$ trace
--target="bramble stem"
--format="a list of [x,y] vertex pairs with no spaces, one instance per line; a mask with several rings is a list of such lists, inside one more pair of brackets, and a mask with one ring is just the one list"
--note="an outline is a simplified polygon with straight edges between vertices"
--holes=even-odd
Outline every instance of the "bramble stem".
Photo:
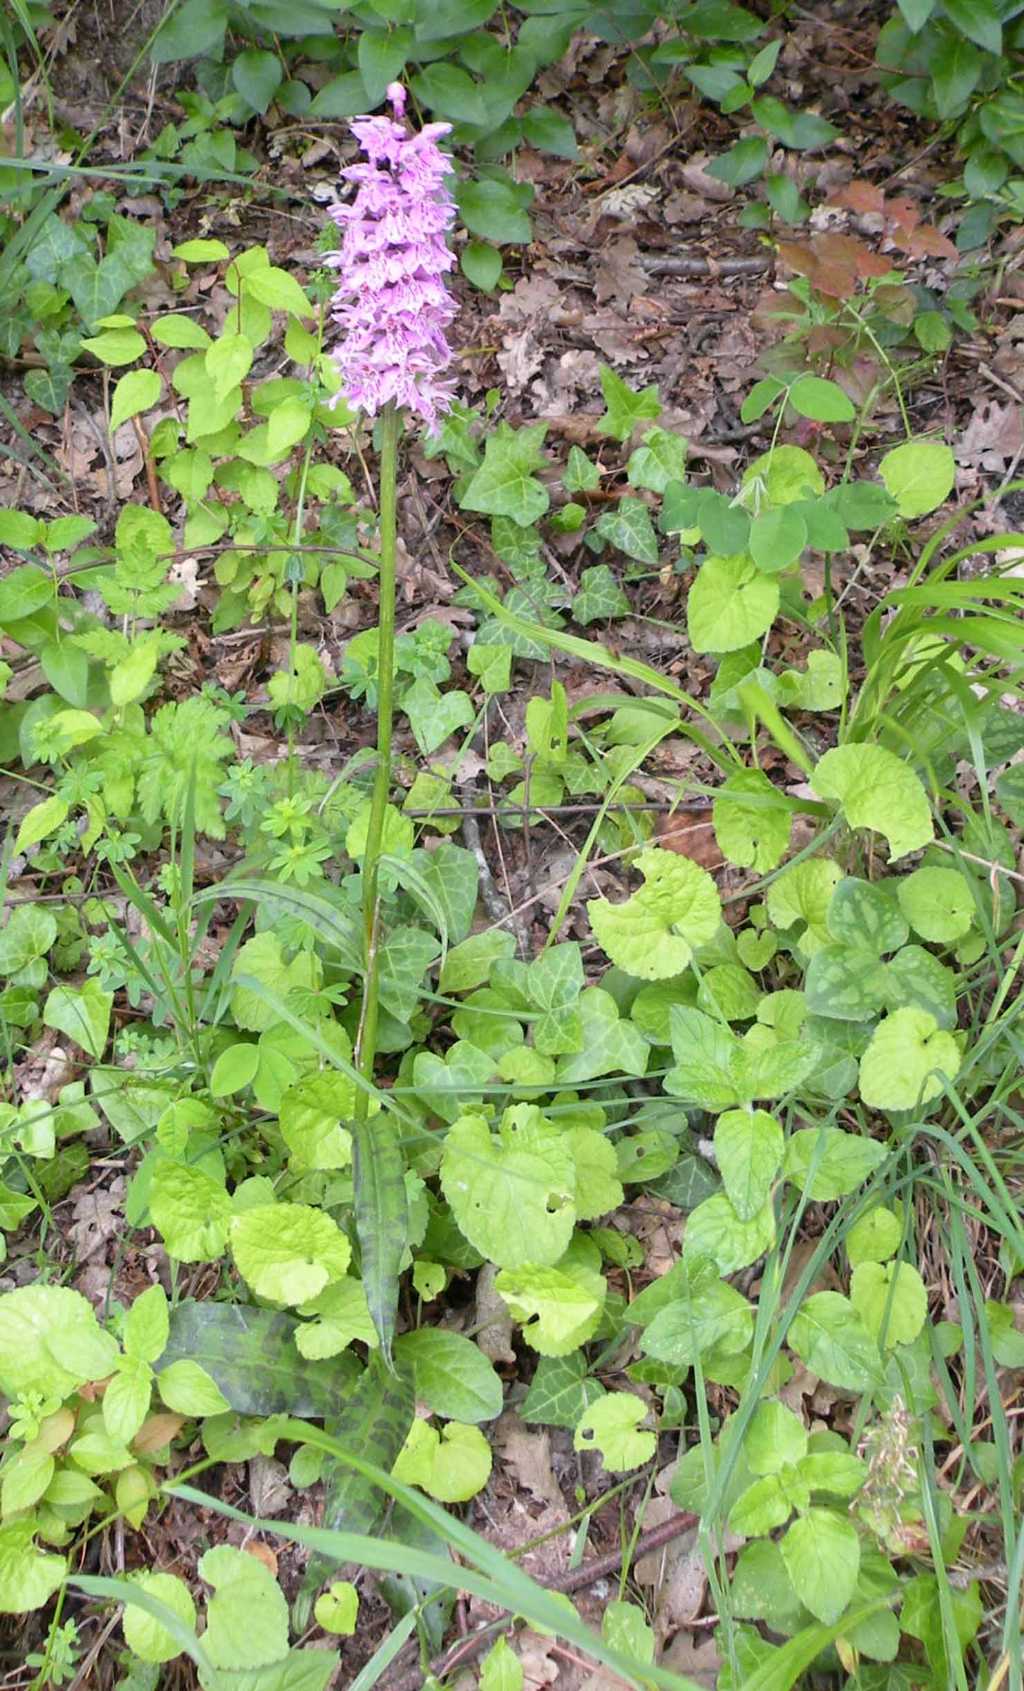
[[[357,1055],[358,1072],[372,1082],[376,1052],[379,999],[379,940],[377,919],[379,864],[386,809],[390,791],[394,664],[396,535],[396,485],[399,418],[396,406],[391,402],[381,411],[379,477],[379,628],[377,730],[377,760],[365,854],[362,867],[363,893],[362,900],[366,970]],[[356,1120],[366,1120],[369,1094],[359,1088],[355,1099]]]

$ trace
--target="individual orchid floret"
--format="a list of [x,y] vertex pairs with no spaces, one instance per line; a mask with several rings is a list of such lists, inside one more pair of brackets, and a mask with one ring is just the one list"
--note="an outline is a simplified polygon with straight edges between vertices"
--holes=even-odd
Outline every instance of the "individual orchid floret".
[[437,143],[452,125],[435,122],[411,133],[402,121],[407,91],[395,82],[386,90],[394,116],[356,117],[350,127],[367,159],[342,171],[342,178],[357,185],[353,200],[332,206],[330,214],[343,233],[342,246],[325,261],[339,271],[338,287],[332,301],[332,317],[344,333],[333,353],[348,401],[372,417],[390,402],[418,414],[432,434],[437,432],[440,417],[450,409],[454,383],[444,377],[453,357],[446,333],[457,308],[444,278],[457,262],[445,239],[456,215],[450,183],[451,163]]

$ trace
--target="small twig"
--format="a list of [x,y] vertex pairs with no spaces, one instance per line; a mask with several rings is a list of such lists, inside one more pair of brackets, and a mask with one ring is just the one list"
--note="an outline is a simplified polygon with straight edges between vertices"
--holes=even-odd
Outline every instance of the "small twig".
[[135,415],[132,419],[134,429],[144,461],[150,506],[158,514],[162,514],[162,502],[154,463],[151,455],[149,441],[139,416]]
[[640,257],[643,267],[650,275],[669,275],[685,277],[731,277],[755,275],[772,268],[775,262],[773,254],[729,257],[718,260],[711,260],[701,257],[673,258],[658,258]]

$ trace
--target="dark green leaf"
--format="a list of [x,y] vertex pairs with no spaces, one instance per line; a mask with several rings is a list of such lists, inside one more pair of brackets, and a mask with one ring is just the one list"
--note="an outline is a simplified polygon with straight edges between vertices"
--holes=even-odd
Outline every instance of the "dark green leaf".
[[368,1121],[355,1121],[351,1123],[355,1193],[355,1220],[362,1261],[362,1278],[369,1308],[386,1360],[390,1363],[395,1324],[400,1267],[408,1242],[408,1211],[403,1153],[393,1124],[385,1114]]
[[353,1355],[336,1357],[327,1362],[305,1361],[294,1344],[294,1334],[299,1322],[289,1314],[242,1305],[187,1300],[171,1310],[168,1344],[156,1365],[158,1372],[175,1361],[190,1360],[202,1365],[237,1414],[266,1416],[283,1412],[310,1417],[328,1415],[358,1372]]

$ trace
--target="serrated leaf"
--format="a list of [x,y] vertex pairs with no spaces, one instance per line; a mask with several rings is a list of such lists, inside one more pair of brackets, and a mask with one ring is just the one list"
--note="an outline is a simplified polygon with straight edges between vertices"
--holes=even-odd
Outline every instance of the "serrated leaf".
[[340,1278],[346,1271],[351,1255],[350,1243],[329,1214],[305,1204],[284,1202],[257,1205],[233,1216],[229,1229],[231,1248],[239,1271],[256,1294],[278,1304],[300,1304],[316,1296],[330,1281]]
[[613,905],[604,898],[588,902],[587,909],[594,935],[611,960],[628,973],[645,980],[660,980],[676,975],[690,964],[695,946],[707,943],[717,930],[721,915],[721,903],[712,876],[689,859],[653,846],[638,853],[634,864],[646,883],[623,904]]
[[854,1595],[860,1563],[860,1541],[853,1523],[848,1518],[828,1510],[812,1508],[791,1525],[781,1542],[781,1553],[795,1590],[806,1607],[826,1625],[838,1620]]
[[739,867],[750,867],[762,875],[777,867],[788,849],[792,825],[792,814],[784,798],[764,772],[756,769],[743,769],[729,776],[714,798],[713,823],[717,844],[728,861]]

